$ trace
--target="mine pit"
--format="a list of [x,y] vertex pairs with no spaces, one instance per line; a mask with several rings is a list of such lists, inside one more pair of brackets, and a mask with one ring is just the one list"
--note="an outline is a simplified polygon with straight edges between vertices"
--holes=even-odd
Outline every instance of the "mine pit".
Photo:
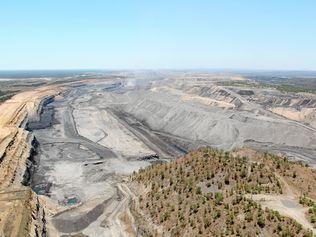
[[[21,115],[13,118],[4,113],[2,123],[6,125],[16,124],[15,131],[10,127],[2,128],[1,138],[5,147],[11,147],[5,151],[19,152],[24,161],[24,169],[21,178],[23,185],[30,186],[46,209],[44,232],[61,236],[127,236],[121,222],[122,216],[129,216],[129,204],[134,195],[127,185],[130,175],[134,172],[153,164],[169,162],[198,148],[209,146],[227,151],[245,146],[262,151],[267,151],[287,156],[291,159],[308,163],[313,167],[316,163],[316,129],[311,126],[314,110],[308,110],[309,114],[300,121],[283,116],[276,110],[266,106],[269,101],[273,101],[275,108],[299,107],[300,111],[305,111],[303,106],[313,104],[312,100],[278,100],[277,92],[264,89],[244,89],[221,86],[207,79],[189,80],[161,78],[147,79],[111,77],[65,85],[62,92],[56,89],[49,95],[40,91],[40,99],[34,100],[30,91],[25,94],[30,111],[21,110],[25,104],[19,102],[19,96],[15,97],[16,108],[10,114],[20,111]],[[217,186],[200,183],[201,192],[220,192]],[[7,154],[1,150],[2,154],[0,162],[10,162],[18,167],[16,160],[7,160]],[[14,174],[14,170],[6,173],[4,185],[8,185]],[[293,209],[293,203],[284,201],[282,205]]]

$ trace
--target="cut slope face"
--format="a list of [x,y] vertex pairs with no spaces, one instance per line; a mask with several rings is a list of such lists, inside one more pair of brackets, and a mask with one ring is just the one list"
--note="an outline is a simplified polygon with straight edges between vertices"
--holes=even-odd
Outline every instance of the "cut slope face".
[[21,182],[26,168],[26,160],[30,155],[32,147],[33,136],[24,129],[28,119],[38,120],[42,102],[60,92],[55,88],[42,88],[40,89],[21,93],[15,96],[11,99],[0,105],[0,155],[0,187],[6,187],[12,184]]
[[[278,236],[282,235],[289,236],[311,236],[312,224],[305,215],[306,208],[298,204],[299,200],[294,191],[290,195],[289,188],[295,190],[294,183],[315,178],[315,173],[304,166],[286,161],[288,168],[283,167],[284,159],[270,155],[260,155],[254,151],[248,158],[239,156],[239,154],[249,154],[249,151],[226,153],[209,148],[202,148],[197,151],[190,153],[184,157],[167,164],[156,165],[146,168],[132,176],[136,197],[132,205],[133,213],[141,232],[156,236],[211,236],[227,235],[238,236]],[[285,184],[287,179],[285,169],[290,172],[294,171],[301,174],[299,170],[305,170],[305,176],[299,177],[294,181]],[[278,206],[277,202],[282,202],[285,207],[284,211],[262,202],[260,197],[267,197],[275,201],[274,206]],[[307,189],[301,190],[311,197],[315,194],[315,189]],[[280,199],[281,195],[292,199]],[[291,209],[285,217],[286,208]],[[155,226],[147,224],[152,221]]]
[[0,227],[0,236],[16,236],[20,237],[29,236],[46,236],[45,216],[45,212],[39,200],[29,187],[19,187],[17,188],[11,188],[4,190],[0,190],[0,208],[1,212]]
[[28,119],[38,119],[43,101],[59,93],[59,89],[47,87],[32,91],[22,93],[17,95],[0,105],[0,211],[0,236],[46,236],[46,226],[45,213],[39,200],[29,187],[23,187],[21,183],[27,183],[29,178],[30,173],[32,154],[35,142],[33,135],[24,129]]

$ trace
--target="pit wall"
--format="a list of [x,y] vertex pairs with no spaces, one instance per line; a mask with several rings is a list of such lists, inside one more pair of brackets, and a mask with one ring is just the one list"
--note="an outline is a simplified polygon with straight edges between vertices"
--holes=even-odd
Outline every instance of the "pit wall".
[[40,119],[42,107],[51,101],[55,95],[59,95],[62,90],[55,87],[49,88],[45,87],[34,91],[24,92],[15,96],[4,103],[0,105],[0,211],[0,236],[20,237],[46,237],[46,220],[44,204],[40,201],[38,196],[32,191],[29,185],[34,169],[34,157],[38,143],[32,132],[26,131],[26,125],[30,119]]

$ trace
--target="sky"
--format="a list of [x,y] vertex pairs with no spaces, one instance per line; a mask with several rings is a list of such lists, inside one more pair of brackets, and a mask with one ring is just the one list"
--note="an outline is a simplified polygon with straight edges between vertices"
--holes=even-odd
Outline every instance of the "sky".
[[316,0],[190,0],[10,0],[0,0],[0,70],[31,69],[218,69],[253,69],[276,70],[316,70]]

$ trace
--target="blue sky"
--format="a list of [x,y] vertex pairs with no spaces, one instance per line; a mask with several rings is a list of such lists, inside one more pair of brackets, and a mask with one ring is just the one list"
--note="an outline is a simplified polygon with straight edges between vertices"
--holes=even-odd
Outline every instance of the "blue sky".
[[123,69],[196,68],[266,69],[297,69],[316,70],[316,1],[299,0],[203,0],[55,0],[1,0],[0,5],[0,69],[75,69],[80,68]]

